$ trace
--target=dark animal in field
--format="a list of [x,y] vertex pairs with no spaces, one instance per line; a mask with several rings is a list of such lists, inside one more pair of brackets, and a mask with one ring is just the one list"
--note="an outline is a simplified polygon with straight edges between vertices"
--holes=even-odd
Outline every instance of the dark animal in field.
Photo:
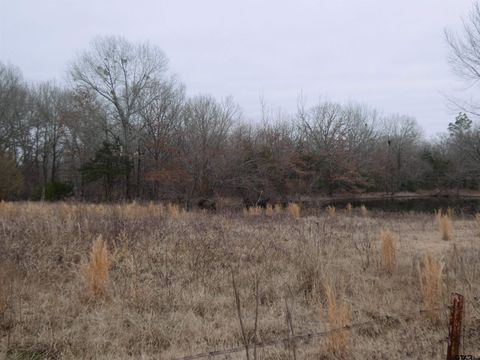
[[216,204],[215,200],[204,198],[203,198],[199,200],[197,204],[200,209],[202,209],[212,211],[216,211]]

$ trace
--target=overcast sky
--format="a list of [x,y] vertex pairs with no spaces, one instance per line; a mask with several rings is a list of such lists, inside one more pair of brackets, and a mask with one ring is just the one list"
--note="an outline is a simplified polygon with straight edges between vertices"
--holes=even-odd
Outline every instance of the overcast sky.
[[186,83],[189,94],[208,93],[220,98],[231,95],[242,108],[246,119],[258,118],[260,113],[259,99],[261,94],[270,106],[289,112],[295,112],[298,96],[301,91],[311,105],[321,97],[334,101],[365,103],[386,113],[399,113],[414,116],[429,136],[444,130],[456,113],[448,108],[445,96],[462,87],[448,66],[447,57],[448,51],[443,34],[444,27],[459,29],[472,4],[472,0],[329,0],[263,0],[155,0],[95,0],[0,0],[0,61],[19,66],[27,79],[64,81],[68,63],[78,51],[87,48],[92,38],[98,35],[121,35],[132,41],[149,41],[163,49],[170,60],[170,69]]

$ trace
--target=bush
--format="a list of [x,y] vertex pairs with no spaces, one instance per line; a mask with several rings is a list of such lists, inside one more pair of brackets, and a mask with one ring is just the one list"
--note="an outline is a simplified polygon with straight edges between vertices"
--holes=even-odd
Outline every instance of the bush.
[[33,197],[33,200],[37,200],[56,201],[64,200],[66,198],[73,196],[73,184],[69,182],[63,182],[55,181],[47,183],[43,186],[38,187]]

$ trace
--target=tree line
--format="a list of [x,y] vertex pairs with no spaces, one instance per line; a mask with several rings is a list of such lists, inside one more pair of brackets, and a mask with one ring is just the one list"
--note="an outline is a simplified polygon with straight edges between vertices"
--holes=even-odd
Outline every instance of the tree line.
[[209,95],[187,96],[184,84],[175,76],[169,73],[167,57],[159,48],[148,43],[132,43],[120,37],[102,37],[94,40],[89,48],[77,56],[68,69],[68,84],[59,85],[54,82],[33,83],[26,81],[17,67],[0,62],[0,199],[40,199],[53,200],[66,198],[93,201],[143,200],[147,199],[191,202],[195,199],[219,196],[238,196],[249,200],[261,196],[282,201],[293,195],[331,194],[341,192],[356,193],[370,191],[391,193],[421,189],[478,189],[480,165],[480,127],[463,111],[449,125],[446,133],[433,140],[427,140],[415,119],[405,115],[384,115],[367,105],[343,104],[321,100],[310,106],[300,98],[296,113],[288,114],[272,111],[261,101],[262,118],[256,123],[244,121],[239,106],[230,98],[219,100]]

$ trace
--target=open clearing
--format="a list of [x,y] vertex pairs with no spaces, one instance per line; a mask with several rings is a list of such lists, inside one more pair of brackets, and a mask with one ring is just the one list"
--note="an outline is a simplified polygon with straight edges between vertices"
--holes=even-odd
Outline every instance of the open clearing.
[[[284,210],[212,213],[180,211],[177,207],[151,204],[106,205],[19,203],[1,203],[0,208],[0,358],[40,359],[44,358],[73,359],[169,359],[242,345],[244,337],[253,343],[256,303],[258,307],[256,342],[266,342],[289,337],[286,315],[289,309],[294,334],[305,334],[368,321],[364,326],[296,343],[296,359],[340,358],[359,359],[444,359],[446,352],[448,306],[451,292],[461,292],[467,299],[462,353],[480,356],[480,276],[480,227],[473,216],[451,215],[450,240],[443,240],[436,216],[418,213],[404,214],[362,213],[360,209],[303,213],[296,219],[295,212]],[[92,268],[91,249],[95,240],[107,246],[108,272],[102,284],[102,269]],[[257,359],[291,359],[294,350],[282,344],[257,349]],[[244,334],[240,326],[234,284],[239,302]],[[246,358],[242,351],[227,356],[232,359]],[[426,255],[433,265],[438,265],[439,273],[427,265]],[[100,282],[92,288],[92,270]]]

